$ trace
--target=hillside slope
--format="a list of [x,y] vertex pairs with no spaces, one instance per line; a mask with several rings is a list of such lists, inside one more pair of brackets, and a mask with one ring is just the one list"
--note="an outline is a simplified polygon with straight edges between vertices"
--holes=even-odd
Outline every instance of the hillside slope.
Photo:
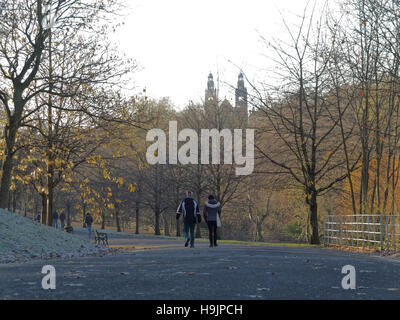
[[69,258],[80,256],[97,255],[103,255],[112,251],[106,248],[97,246],[76,236],[67,233],[41,224],[36,223],[29,219],[0,209],[0,263],[25,262],[34,259]]

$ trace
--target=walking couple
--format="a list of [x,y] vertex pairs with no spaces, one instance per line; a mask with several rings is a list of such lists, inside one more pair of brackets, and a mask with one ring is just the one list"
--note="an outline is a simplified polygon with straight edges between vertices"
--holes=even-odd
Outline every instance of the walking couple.
[[[196,223],[201,223],[201,219],[200,210],[198,205],[196,201],[192,198],[193,194],[190,190],[186,192],[186,197],[180,204],[177,210],[176,220],[178,220],[183,212],[184,220],[184,226],[185,248],[190,244],[190,248],[194,248],[194,239],[195,241],[194,231]],[[207,201],[204,206],[203,213],[204,219],[208,226],[209,232],[210,247],[217,247],[217,228],[220,223],[219,218],[220,213],[221,215],[221,208],[220,203],[216,201],[214,196],[210,195]]]

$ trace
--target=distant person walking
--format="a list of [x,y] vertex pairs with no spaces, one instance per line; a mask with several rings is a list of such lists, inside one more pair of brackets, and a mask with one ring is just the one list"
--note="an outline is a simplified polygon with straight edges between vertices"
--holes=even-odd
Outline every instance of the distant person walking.
[[85,217],[85,223],[87,227],[88,231],[88,235],[90,241],[91,238],[91,229],[93,221],[93,218],[89,212],[88,212]]
[[35,219],[39,224],[41,221],[41,216],[40,212],[38,212],[35,218]]
[[195,238],[194,231],[196,222],[201,223],[201,217],[199,207],[196,201],[191,197],[193,196],[192,191],[186,191],[186,197],[180,204],[177,210],[176,220],[178,220],[183,212],[184,220],[184,226],[185,248],[189,245],[190,240],[190,248],[194,248],[194,244]]
[[53,213],[53,225],[57,230],[58,228],[58,214],[56,210],[54,210]]
[[65,216],[64,212],[62,212],[59,217],[61,225],[61,229],[64,230],[65,224]]
[[210,195],[207,202],[205,203],[203,211],[204,218],[208,226],[209,231],[209,235],[210,247],[217,247],[217,221],[221,212],[221,207],[220,203],[216,201],[214,196]]

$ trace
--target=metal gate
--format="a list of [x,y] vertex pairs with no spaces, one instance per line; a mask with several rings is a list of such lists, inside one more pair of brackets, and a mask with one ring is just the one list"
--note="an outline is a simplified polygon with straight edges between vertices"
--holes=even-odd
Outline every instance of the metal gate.
[[329,215],[324,222],[324,246],[342,246],[380,250],[387,250],[395,253],[399,246],[400,234],[400,215],[349,215],[335,216]]

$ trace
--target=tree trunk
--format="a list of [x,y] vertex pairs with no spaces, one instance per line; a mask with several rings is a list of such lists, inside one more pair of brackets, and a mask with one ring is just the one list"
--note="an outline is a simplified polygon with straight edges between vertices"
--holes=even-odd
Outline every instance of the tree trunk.
[[[9,192],[11,184],[11,177],[13,165],[13,151],[15,144],[18,127],[18,122],[13,115],[5,129],[5,139],[4,158],[2,162],[1,171],[2,172],[0,186],[0,208],[6,209],[8,205],[9,201]],[[13,101],[16,107],[16,111],[23,107],[22,105],[18,105],[18,101]]]
[[166,236],[170,236],[169,226],[167,213],[165,211],[163,215],[164,225],[164,235]]
[[310,216],[310,223],[312,231],[312,233],[310,241],[311,244],[320,244],[319,234],[318,225],[318,216],[317,199],[317,195],[314,189],[309,196],[308,200],[309,204]]
[[156,208],[155,211],[155,235],[161,235],[160,226],[160,212],[159,208]]
[[136,206],[135,210],[136,214],[135,218],[136,220],[135,219],[136,224],[136,228],[135,233],[138,234],[139,234],[139,219],[140,213],[139,202],[136,202]]
[[260,242],[264,242],[264,239],[262,233],[262,222],[258,222],[260,223],[257,223],[257,241]]
[[48,189],[49,194],[47,195],[46,208],[47,208],[46,211],[47,214],[46,221],[47,226],[52,226],[53,224],[53,189],[49,187],[49,191]]
[[12,195],[12,212],[15,213],[16,213],[17,199],[17,191],[15,190],[13,190]]
[[[350,192],[351,196],[353,213],[355,215],[357,214],[354,189],[353,183],[351,175],[351,171],[349,157],[345,132],[344,131],[343,118],[342,111],[340,105],[340,100],[338,97],[338,101],[339,121],[340,127],[343,146],[344,153],[346,161],[346,167],[348,175],[348,179],[350,188]],[[340,97],[339,91],[337,88],[337,96]]]
[[48,127],[47,138],[48,139],[46,157],[47,155],[47,187],[48,191],[47,206],[47,225],[52,227],[53,223],[53,212],[54,180],[54,162],[55,158],[53,154],[53,123],[52,118],[52,91],[53,87],[52,74],[53,65],[52,64],[52,49],[51,45],[52,41],[52,34],[53,33],[49,32],[49,45],[48,49],[49,57],[49,90],[47,110],[47,123]]
[[12,195],[11,191],[10,190],[8,193],[9,194],[8,199],[7,209],[10,213],[11,209]]
[[82,199],[82,215],[83,213],[82,219],[82,223],[85,228],[86,226],[85,220],[86,212],[86,207],[85,200],[82,196],[81,201]]
[[33,217],[35,220],[38,213],[38,200],[36,196],[34,196],[34,212]]
[[117,232],[121,232],[121,230],[119,218],[119,212],[118,208],[115,212],[116,222]]
[[366,213],[367,205],[368,194],[369,176],[369,172],[370,156],[368,148],[368,142],[366,136],[367,136],[366,129],[367,124],[364,124],[365,129],[363,129],[362,146],[362,167],[360,194],[360,214],[364,214]]
[[67,217],[67,227],[70,227],[71,225],[71,211],[70,213],[71,204],[68,200],[66,205]]
[[47,198],[45,193],[42,193],[40,194],[42,202],[41,215],[41,222],[42,224],[46,224],[46,215],[47,217],[46,211],[47,207],[46,202]]
[[101,210],[101,218],[102,216],[101,229],[104,230],[105,228],[105,214],[104,210]]

